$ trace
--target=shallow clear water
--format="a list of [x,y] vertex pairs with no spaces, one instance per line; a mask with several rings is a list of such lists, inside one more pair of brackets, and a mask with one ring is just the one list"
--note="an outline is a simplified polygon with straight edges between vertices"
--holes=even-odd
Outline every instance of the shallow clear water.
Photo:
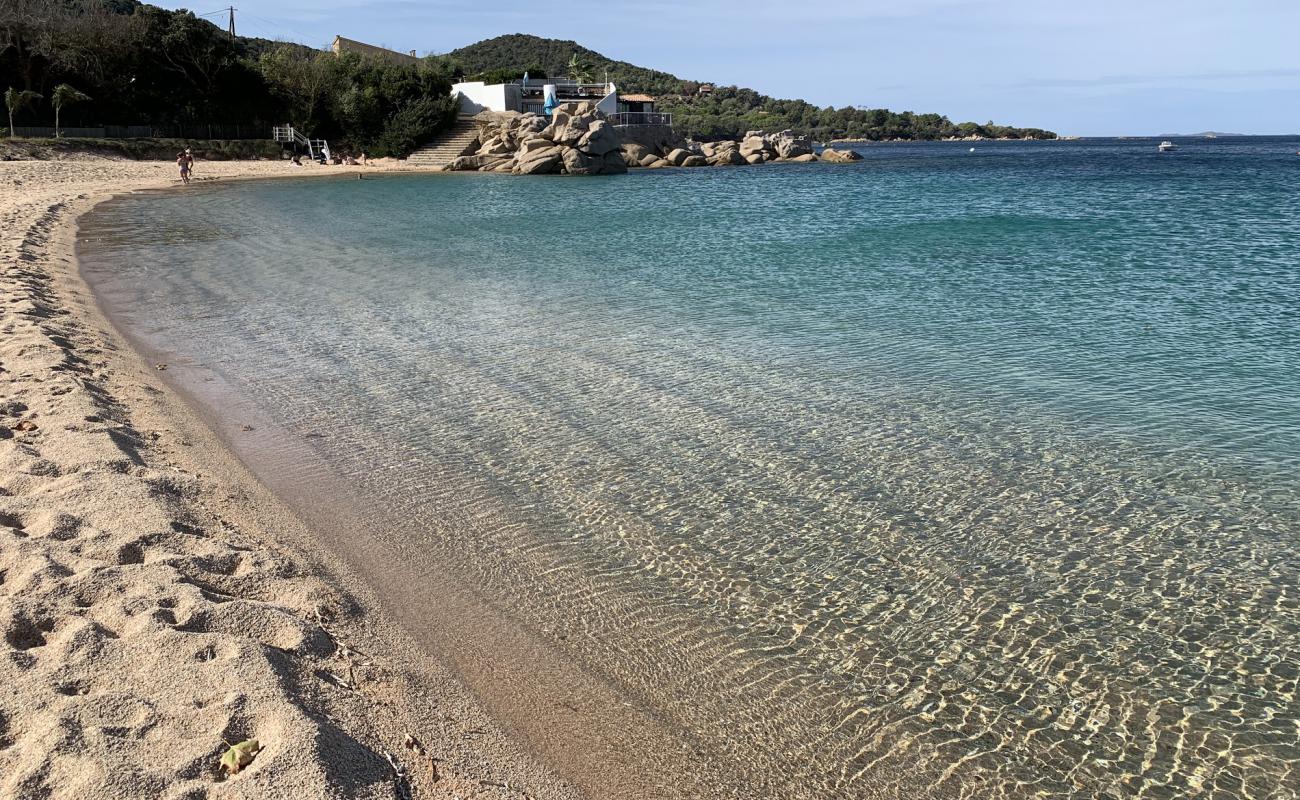
[[646,172],[604,179],[522,179],[465,175],[246,183],[119,199],[89,218],[82,247],[86,273],[135,335],[219,374],[375,501],[393,536],[454,564],[502,608],[748,776],[757,793],[787,796],[1295,797],[1300,790],[1300,486],[1300,140],[1216,140],[1158,156],[1152,141],[867,146],[860,164]]

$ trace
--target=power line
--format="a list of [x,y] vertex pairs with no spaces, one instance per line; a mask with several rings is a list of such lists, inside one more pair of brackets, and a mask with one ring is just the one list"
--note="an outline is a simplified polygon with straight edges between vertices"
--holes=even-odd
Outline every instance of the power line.
[[235,21],[234,14],[238,9],[231,6],[229,7],[202,14],[197,14],[198,17],[210,17],[222,14],[229,14],[227,31],[232,41],[235,37]]
[[296,37],[298,43],[304,43],[309,41],[313,38],[299,31],[287,28],[282,24],[273,20],[250,14],[246,12],[244,19],[246,27],[250,17],[263,27],[264,31],[271,35],[265,37],[273,40],[281,36],[285,41],[289,41],[289,36]]

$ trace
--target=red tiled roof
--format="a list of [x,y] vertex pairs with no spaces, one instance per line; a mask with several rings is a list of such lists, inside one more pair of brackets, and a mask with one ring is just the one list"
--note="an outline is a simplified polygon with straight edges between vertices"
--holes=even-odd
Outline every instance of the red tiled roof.
[[655,98],[652,96],[644,94],[626,94],[619,96],[619,100],[627,102],[655,102]]

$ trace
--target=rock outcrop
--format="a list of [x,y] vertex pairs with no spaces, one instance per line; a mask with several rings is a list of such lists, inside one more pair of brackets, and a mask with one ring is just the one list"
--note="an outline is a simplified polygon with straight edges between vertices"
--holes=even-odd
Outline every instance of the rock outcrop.
[[481,144],[475,153],[457,158],[447,166],[447,170],[507,172],[526,175],[553,174],[592,175],[624,173],[628,166],[621,152],[623,142],[617,128],[610,125],[592,103],[564,104],[556,109],[550,119],[533,113],[503,112],[483,112],[475,117]]
[[[797,135],[789,129],[773,134],[757,131],[747,132],[744,138],[739,142],[738,152],[749,164],[778,160],[794,160],[806,155],[813,155],[813,146],[809,137]],[[757,155],[758,159],[750,158]]]
[[[504,112],[484,112],[475,117],[481,143],[475,152],[455,159],[445,169],[454,170],[513,173],[523,175],[556,174],[583,175],[619,174],[631,168],[646,168],[756,165],[768,162],[810,162],[818,160],[810,139],[788,130],[772,133],[751,130],[740,140],[698,143],[686,139],[667,126],[642,126],[614,127],[591,102],[563,104],[549,118],[532,113]],[[826,149],[822,158],[836,163],[861,159],[855,151]]]
[[820,156],[820,160],[833,163],[847,163],[862,160],[863,156],[856,151],[851,149],[840,150],[829,147],[824,148]]

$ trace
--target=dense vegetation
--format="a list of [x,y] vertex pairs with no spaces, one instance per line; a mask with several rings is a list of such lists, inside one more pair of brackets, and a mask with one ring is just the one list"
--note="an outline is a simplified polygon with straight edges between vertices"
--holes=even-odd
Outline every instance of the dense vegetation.
[[676,126],[689,135],[704,138],[738,137],[748,130],[792,129],[823,139],[842,137],[874,139],[930,139],[973,135],[1018,138],[1055,138],[1055,133],[1035,128],[1022,129],[988,123],[953,123],[943,115],[860,108],[819,108],[801,100],[779,100],[742,87],[715,87],[711,92],[700,93],[701,83],[609,58],[570,41],[515,34],[493,38],[453,51],[448,56],[467,74],[492,72],[521,73],[527,68],[534,75],[543,70],[552,75],[565,75],[574,56],[586,65],[592,75],[602,80],[606,74],[624,92],[646,92],[658,97],[658,109],[673,113]]
[[530,76],[583,75],[588,79],[615,81],[623,92],[648,92],[658,97],[660,110],[671,112],[682,132],[701,138],[736,137],[751,129],[793,129],[824,139],[847,136],[876,139],[966,136],[1051,137],[1051,132],[972,123],[956,125],[941,115],[858,108],[819,108],[801,100],[778,100],[741,87],[717,87],[702,93],[701,84],[606,57],[572,42],[518,34],[498,37],[411,65],[355,54],[337,56],[300,45],[235,36],[189,11],[170,11],[133,0],[0,0],[0,90],[5,90],[15,125],[49,126],[58,118],[63,126],[147,125],[161,135],[213,138],[268,134],[271,126],[288,122],[314,138],[326,138],[339,149],[364,150],[373,155],[403,155],[431,138],[454,117],[455,105],[449,94],[451,82],[465,75],[494,82]]
[[210,126],[227,133],[235,126],[269,137],[271,125],[289,122],[314,137],[327,139],[340,148],[364,150],[374,155],[403,155],[429,139],[454,116],[455,106],[449,95],[451,77],[442,59],[427,59],[416,65],[398,65],[379,58],[347,54],[342,57],[303,46],[228,35],[224,30],[188,11],[170,11],[131,0],[0,0],[0,90],[13,86],[15,99],[29,93],[14,114],[17,125],[52,125],[55,113],[51,100],[60,97],[62,125],[149,125],[165,130],[203,131]]

